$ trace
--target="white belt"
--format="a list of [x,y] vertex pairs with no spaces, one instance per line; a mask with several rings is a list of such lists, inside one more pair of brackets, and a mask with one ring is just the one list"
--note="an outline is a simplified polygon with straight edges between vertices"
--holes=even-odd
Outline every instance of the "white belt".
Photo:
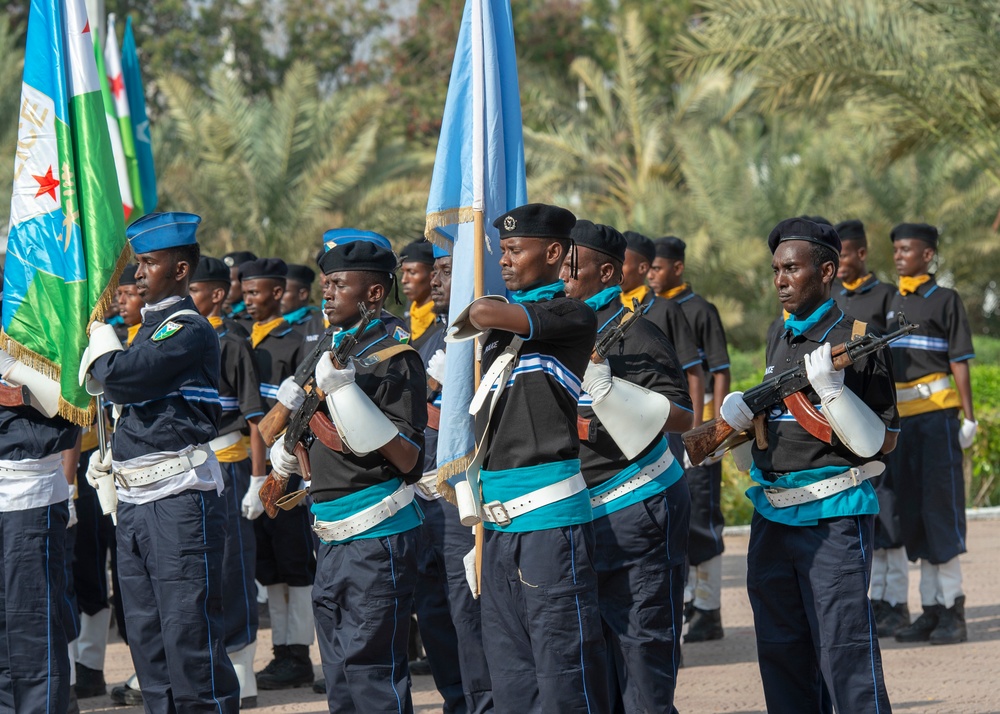
[[420,496],[426,500],[435,500],[442,497],[437,488],[437,471],[433,471],[425,474],[414,486],[417,492]]
[[942,391],[951,387],[951,382],[950,377],[944,377],[927,383],[921,383],[909,388],[897,389],[896,393],[897,399],[897,403],[913,401],[920,399],[927,399],[933,394]]
[[816,501],[857,486],[861,483],[883,473],[886,466],[881,462],[870,462],[859,467],[852,468],[839,475],[830,477],[802,487],[785,489],[779,488],[764,488],[764,493],[771,505],[777,508],[782,508]]
[[214,452],[218,452],[222,450],[238,444],[242,439],[242,434],[238,431],[234,431],[227,434],[223,435],[211,440],[208,445]]
[[605,492],[595,496],[591,496],[591,505],[595,508],[609,503],[649,483],[664,472],[674,460],[669,448],[657,461],[644,467],[636,474],[617,486]]
[[327,542],[342,541],[361,534],[390,518],[412,502],[414,495],[413,486],[404,484],[394,492],[377,503],[349,517],[336,521],[315,521],[313,529],[320,539]]
[[494,501],[483,504],[483,520],[502,526],[507,526],[515,518],[574,495],[587,488],[585,479],[580,472],[571,477],[528,493],[518,498],[504,502]]
[[210,454],[207,445],[200,445],[187,454],[169,458],[150,466],[131,469],[114,469],[113,474],[116,482],[126,490],[132,487],[145,486],[191,470],[207,461]]

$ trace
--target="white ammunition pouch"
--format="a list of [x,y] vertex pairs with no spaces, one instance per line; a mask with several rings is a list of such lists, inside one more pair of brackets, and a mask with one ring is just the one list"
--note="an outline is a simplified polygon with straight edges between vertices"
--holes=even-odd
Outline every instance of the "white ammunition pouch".
[[28,387],[32,398],[31,405],[48,418],[54,418],[58,413],[61,389],[58,382],[42,374],[33,368],[21,362],[17,361],[2,378],[12,385]]
[[398,429],[358,385],[352,382],[337,389],[326,397],[326,402],[331,418],[345,446],[356,454],[368,454],[386,445],[399,433]]
[[639,455],[661,432],[670,414],[671,406],[669,399],[663,395],[614,376],[612,388],[600,402],[594,402],[591,407],[597,417],[626,458],[630,460]]

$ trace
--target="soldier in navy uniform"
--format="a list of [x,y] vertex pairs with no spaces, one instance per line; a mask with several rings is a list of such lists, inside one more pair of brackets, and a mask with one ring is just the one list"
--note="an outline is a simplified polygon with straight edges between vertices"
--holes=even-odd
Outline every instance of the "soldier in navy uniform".
[[482,614],[484,641],[497,711],[609,712],[608,659],[601,626],[594,556],[593,516],[586,481],[580,471],[577,406],[596,333],[596,315],[584,302],[566,297],[559,275],[571,244],[570,232],[577,219],[567,209],[541,204],[527,204],[502,215],[493,223],[500,233],[500,271],[514,302],[508,305],[489,295],[472,303],[449,329],[450,340],[482,334],[484,379],[475,399],[477,450],[464,491],[474,499],[482,484],[481,516],[486,529],[482,568]]
[[[683,469],[669,451],[663,431],[680,433],[691,428],[690,400],[686,380],[675,353],[663,333],[642,318],[612,348],[606,360],[588,366],[579,408],[582,471],[586,479],[594,515],[595,545],[594,563],[598,576],[598,597],[608,647],[613,655],[616,709],[629,712],[652,711],[676,712],[673,703],[679,659],[689,518],[691,502]],[[568,297],[584,300],[597,313],[598,339],[631,314],[620,302],[621,266],[625,258],[626,239],[612,227],[579,219],[572,231],[578,265],[575,279],[570,260],[565,260],[562,273]],[[625,435],[629,457],[617,444]],[[634,383],[645,390],[627,390]]]
[[[394,278],[396,255],[368,239],[332,246],[319,265],[328,277],[324,297],[330,325],[341,329],[334,336],[335,350],[350,333],[358,339],[342,369],[325,353],[315,368],[316,385],[327,398],[310,423],[315,439],[309,449],[312,468],[311,492],[316,533],[321,541],[313,599],[317,630],[330,711],[379,711],[412,712],[406,648],[417,572],[417,531],[423,516],[413,497],[413,485],[422,473],[423,432],[426,425],[426,377],[418,352],[392,338],[380,320],[371,321],[359,335],[360,303],[377,315]],[[298,470],[296,458],[287,451],[282,439],[271,448],[271,461],[276,472],[287,475]]]
[[400,283],[403,293],[410,303],[407,312],[407,326],[413,346],[419,350],[424,341],[435,339],[434,334],[442,329],[435,305],[430,296],[431,288],[430,281],[434,260],[432,244],[424,239],[407,244],[400,253]]
[[256,493],[265,480],[266,448],[256,425],[264,414],[259,368],[246,331],[238,322],[222,317],[222,306],[229,289],[229,269],[222,260],[203,256],[190,281],[190,295],[197,309],[211,324],[219,338],[221,350],[221,367],[219,393],[222,410],[219,435],[209,443],[220,462],[228,511],[228,528],[223,557],[223,587],[227,596],[224,608],[225,622],[225,645],[240,683],[241,710],[256,706],[257,689],[253,668],[258,622],[255,577],[256,542],[252,520],[264,512]]
[[[688,552],[690,570],[685,591],[687,631],[683,640],[688,643],[721,639],[724,634],[721,619],[722,564],[724,519],[721,507],[722,468],[719,458],[694,465],[685,457],[686,474],[692,501],[691,531]],[[658,241],[662,251],[656,260],[659,281],[664,295],[681,307],[696,340],[704,371],[707,375],[702,421],[718,418],[722,401],[730,390],[730,364],[725,333],[716,307],[693,291],[684,278],[686,245],[679,237],[668,237]]]
[[[254,522],[257,547],[256,578],[267,590],[274,658],[257,676],[258,688],[266,690],[288,688],[313,684],[312,666],[309,654],[314,628],[311,612],[311,588],[315,571],[315,559],[307,509],[303,503],[289,510],[279,509],[276,518],[257,518]],[[281,316],[281,304],[288,266],[279,258],[263,258],[242,264],[239,269],[247,311],[254,320],[251,332],[251,344],[260,367],[261,393],[267,411],[279,401],[294,412],[305,395],[292,379],[295,370],[308,353],[302,335],[294,330]],[[296,475],[289,484],[289,492],[301,489],[301,479]],[[250,488],[250,494],[256,494],[260,486],[259,482]]]
[[[749,544],[747,586],[754,617],[758,658],[768,713],[835,712],[890,713],[872,609],[868,597],[874,518],[880,507],[870,480],[885,469],[879,458],[895,446],[898,425],[890,355],[884,350],[860,359],[842,371],[833,368],[832,346],[850,340],[856,331],[855,321],[838,307],[830,296],[841,245],[834,228],[796,217],[780,222],[769,235],[775,288],[789,317],[766,349],[766,374],[778,374],[803,360],[810,385],[803,394],[821,411],[833,430],[829,438],[813,435],[780,405],[767,414],[765,448],[752,441],[751,488],[746,492],[755,507]],[[730,392],[723,404],[721,417],[739,432],[751,427],[754,415],[739,392]]]
[[444,339],[450,302],[452,259],[449,253],[434,245],[430,297],[436,308],[438,329],[420,341],[419,351],[428,376],[427,399],[428,424],[425,434],[423,476],[416,485],[416,494],[426,518],[419,534],[418,568],[419,575],[414,596],[418,627],[436,687],[444,699],[446,712],[486,712],[492,710],[492,686],[483,649],[480,604],[473,596],[467,583],[463,559],[474,546],[473,530],[461,525],[457,508],[442,497],[438,489],[437,440],[440,423],[441,398],[446,366],[446,346]]
[[239,275],[239,266],[245,262],[257,260],[257,256],[249,251],[234,251],[224,255],[223,260],[230,271],[230,288],[226,301],[223,305],[223,312],[225,316],[232,320],[248,323],[253,320],[247,311],[243,298],[242,287]]
[[0,350],[0,389],[12,391],[23,385],[29,388],[32,405],[0,407],[0,546],[3,550],[3,569],[0,580],[0,640],[5,644],[0,650],[0,710],[7,712],[65,712],[70,702],[71,667],[67,640],[74,635],[74,614],[67,599],[67,537],[70,491],[63,469],[62,451],[74,448],[81,430],[58,415],[59,384]]
[[[903,546],[910,561],[921,561],[920,591],[922,614],[912,623],[895,631],[897,641],[952,645],[966,640],[965,601],[959,556],[966,551],[965,490],[961,452],[972,445],[978,427],[974,414],[969,362],[975,356],[967,313],[957,292],[938,284],[931,270],[938,248],[938,228],[923,223],[902,223],[892,230],[895,266],[900,276],[898,291],[893,297],[887,319],[890,325],[901,312],[919,328],[892,344],[895,384],[901,419],[900,446],[888,460],[887,484],[896,497]],[[907,593],[906,583],[899,590]],[[897,559],[889,549],[891,561]]]
[[288,264],[287,269],[285,293],[282,298],[281,307],[284,319],[297,331],[302,334],[307,348],[313,349],[326,330],[325,318],[320,307],[310,304],[312,287],[316,277],[315,271],[305,265]]
[[221,417],[219,341],[209,322],[198,313],[188,293],[188,282],[200,259],[195,233],[201,217],[185,213],[153,213],[129,225],[127,235],[138,260],[137,286],[144,300],[143,325],[130,348],[124,352],[110,325],[94,323],[81,367],[81,382],[89,371],[88,390],[102,390],[118,414],[109,455],[105,461],[95,452],[86,476],[99,490],[111,475],[117,483],[117,540],[119,573],[132,658],[147,711],[238,712],[240,687],[224,645],[222,561],[227,527],[227,510],[220,467],[208,443],[217,436]]

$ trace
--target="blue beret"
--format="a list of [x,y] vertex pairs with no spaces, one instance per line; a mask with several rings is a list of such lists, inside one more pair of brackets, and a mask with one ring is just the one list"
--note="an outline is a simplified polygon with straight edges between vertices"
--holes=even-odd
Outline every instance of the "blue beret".
[[347,243],[333,246],[327,251],[319,262],[319,266],[326,276],[336,272],[355,271],[383,272],[393,275],[397,267],[397,258],[393,252],[376,242],[367,240],[355,240]]
[[345,245],[349,243],[360,241],[365,241],[373,243],[391,252],[392,248],[390,241],[385,237],[375,232],[360,230],[352,228],[341,228],[326,231],[323,235],[323,239],[324,249],[328,251],[334,246],[339,245]]
[[194,214],[181,212],[150,213],[127,226],[126,235],[135,254],[139,254],[196,244],[196,231],[202,217]]
[[575,244],[603,253],[619,261],[624,262],[626,247],[626,239],[618,230],[610,226],[594,223],[588,220],[579,219],[575,224],[570,235]]
[[768,238],[768,245],[772,256],[781,242],[796,240],[809,242],[830,248],[839,257],[841,250],[841,240],[835,229],[831,225],[819,223],[803,218],[792,218],[781,221],[771,232]]
[[134,263],[126,265],[119,280],[119,286],[123,286],[136,285],[136,280],[135,276],[138,265]]
[[939,233],[938,228],[932,225],[924,223],[902,223],[894,227],[890,235],[892,241],[910,238],[918,239],[923,241],[933,248],[937,248]]
[[670,260],[678,260],[683,261],[685,257],[686,243],[681,239],[675,236],[668,236],[655,241],[655,256]]
[[433,256],[435,260],[441,258],[446,257],[450,257],[451,254],[450,251],[440,247],[437,243],[433,243],[432,246]]
[[202,256],[189,282],[193,284],[204,282],[219,282],[230,283],[230,268],[226,265],[225,261],[214,257]]
[[287,265],[281,258],[262,258],[256,260],[245,262],[239,266],[239,278],[241,281],[261,278],[266,278],[284,280],[287,275]]
[[634,231],[627,231],[623,234],[627,243],[627,249],[637,253],[647,260],[651,264],[656,256],[655,247],[651,239],[644,235]]
[[545,204],[533,203],[518,207],[498,217],[492,224],[499,230],[500,239],[515,237],[531,237],[557,239],[569,239],[571,231],[576,222],[575,214],[564,208]]

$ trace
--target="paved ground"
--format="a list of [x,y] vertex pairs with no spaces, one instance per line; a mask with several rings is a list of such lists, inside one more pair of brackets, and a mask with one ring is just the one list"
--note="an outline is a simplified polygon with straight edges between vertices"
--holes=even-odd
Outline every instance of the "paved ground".
[[[885,677],[895,711],[910,714],[984,714],[1000,712],[1000,519],[969,522],[969,553],[963,558],[968,606],[966,611],[971,641],[960,645],[932,647],[883,642]],[[762,714],[765,710],[757,671],[751,613],[745,590],[746,535],[727,536],[724,569],[723,617],[727,635],[722,641],[686,646],[684,652],[686,666],[680,674],[676,705],[681,713]],[[282,692],[261,692],[258,711],[262,713],[318,713],[326,711],[325,701],[308,688]],[[118,642],[109,645],[106,673],[109,682],[120,682],[132,671],[125,646]],[[440,712],[440,700],[429,677],[416,677],[413,683],[416,712]],[[114,711],[120,714],[131,714],[142,710],[113,706],[107,697],[80,701],[82,712]],[[257,670],[264,666],[270,653],[270,631],[261,630],[257,655]],[[910,607],[919,610],[918,569],[911,567]],[[318,674],[319,654],[314,645],[312,653]]]

